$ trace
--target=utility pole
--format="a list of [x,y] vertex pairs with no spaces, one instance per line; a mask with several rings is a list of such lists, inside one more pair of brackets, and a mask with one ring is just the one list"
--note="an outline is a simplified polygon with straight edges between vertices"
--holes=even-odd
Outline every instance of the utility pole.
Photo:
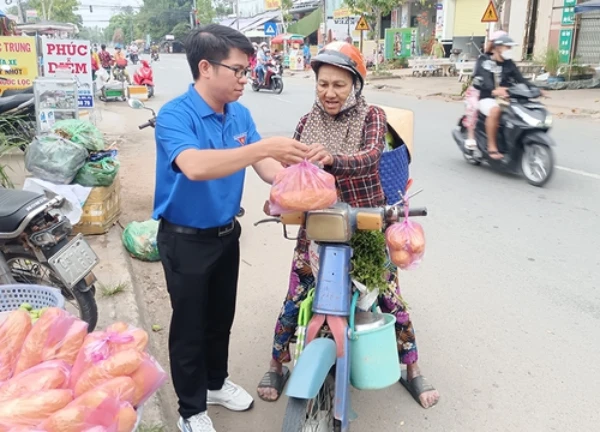
[[324,45],[327,44],[328,40],[327,21],[327,15],[326,0],[323,0],[323,24],[324,34],[323,43]]
[[240,0],[236,0],[236,23],[237,29],[239,32],[240,28],[240,22],[239,24],[240,16]]

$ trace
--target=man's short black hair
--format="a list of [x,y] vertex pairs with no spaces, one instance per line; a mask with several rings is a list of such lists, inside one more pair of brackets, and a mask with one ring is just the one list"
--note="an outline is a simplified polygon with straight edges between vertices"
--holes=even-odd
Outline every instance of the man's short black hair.
[[199,64],[201,60],[209,60],[215,62],[220,62],[229,57],[230,50],[235,48],[250,56],[254,53],[254,49],[249,39],[240,32],[232,28],[217,24],[211,24],[197,28],[191,31],[186,38],[184,45],[187,58],[194,80],[198,79],[200,75],[199,70]]
[[106,49],[106,45],[104,44],[102,44],[101,47],[102,50]]

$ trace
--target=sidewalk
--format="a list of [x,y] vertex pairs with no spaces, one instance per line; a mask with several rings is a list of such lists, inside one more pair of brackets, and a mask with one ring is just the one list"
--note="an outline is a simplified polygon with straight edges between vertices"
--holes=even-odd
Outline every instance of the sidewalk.
[[[449,100],[463,101],[460,95],[463,83],[458,81],[458,77],[413,77],[411,69],[392,70],[390,77],[376,77],[371,74],[367,77],[367,85],[373,88],[381,90],[387,90],[391,89],[405,95],[419,97],[439,97]],[[584,117],[600,119],[600,89],[588,89],[586,90],[570,90],[548,91],[549,98],[543,100],[543,102],[553,114],[559,117]]]

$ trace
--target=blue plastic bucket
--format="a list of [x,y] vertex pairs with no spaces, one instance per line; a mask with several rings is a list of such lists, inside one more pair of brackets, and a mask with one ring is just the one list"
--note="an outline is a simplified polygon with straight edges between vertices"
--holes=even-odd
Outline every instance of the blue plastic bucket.
[[395,329],[396,318],[390,314],[381,314],[385,322],[382,326],[361,331],[354,331],[354,314],[355,308],[353,308],[350,325],[352,329],[350,340],[351,384],[359,390],[376,390],[388,387],[398,382],[401,373],[397,348]]

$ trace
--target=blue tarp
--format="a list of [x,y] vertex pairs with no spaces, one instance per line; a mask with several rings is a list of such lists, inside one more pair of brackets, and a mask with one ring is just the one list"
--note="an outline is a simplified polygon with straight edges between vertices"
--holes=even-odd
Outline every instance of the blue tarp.
[[586,13],[591,12],[600,11],[600,0],[592,0],[576,5],[574,9],[575,13]]

